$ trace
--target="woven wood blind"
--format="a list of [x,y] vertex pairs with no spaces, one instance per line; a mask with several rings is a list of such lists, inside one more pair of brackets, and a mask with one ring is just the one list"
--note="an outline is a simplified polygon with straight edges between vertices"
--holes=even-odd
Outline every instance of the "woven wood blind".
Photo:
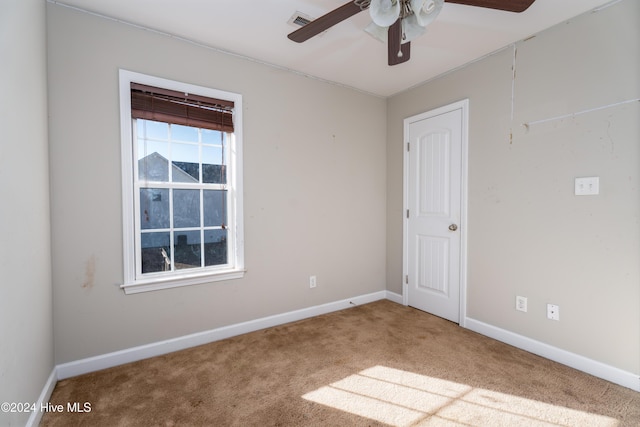
[[233,112],[234,102],[185,93],[135,83],[131,83],[131,106],[132,118],[138,118],[196,127],[227,132],[233,132]]

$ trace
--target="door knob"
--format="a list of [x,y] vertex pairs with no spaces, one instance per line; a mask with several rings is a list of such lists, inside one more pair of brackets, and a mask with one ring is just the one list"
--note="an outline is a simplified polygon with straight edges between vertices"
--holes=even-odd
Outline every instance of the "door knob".
[[451,231],[455,231],[459,228],[458,227],[456,224],[452,224],[449,226],[449,230]]

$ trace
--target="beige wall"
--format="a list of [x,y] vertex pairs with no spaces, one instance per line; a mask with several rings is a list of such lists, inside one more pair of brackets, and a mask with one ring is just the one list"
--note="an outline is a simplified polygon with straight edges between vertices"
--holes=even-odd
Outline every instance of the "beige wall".
[[[52,206],[54,317],[57,364],[271,315],[385,290],[386,200],[386,100],[311,79],[50,3],[47,10],[50,95],[50,135]],[[118,286],[123,281],[118,76],[119,68],[243,94],[244,110],[245,261],[248,272],[244,279],[125,296]],[[318,287],[310,291],[308,283],[310,274],[317,275]]]
[[[468,317],[551,345],[636,374],[640,373],[640,161],[640,104],[635,102],[532,126],[526,133],[523,123],[564,115],[640,97],[640,2],[625,0],[606,9],[578,17],[517,44],[514,112],[511,121],[512,47],[392,98],[388,101],[387,194],[387,280],[390,291],[401,292],[402,254],[402,119],[468,97],[470,101],[468,231]],[[601,195],[577,198],[573,193],[574,177],[600,176]],[[546,320],[546,303],[560,305],[560,322]],[[515,295],[528,296],[529,310],[525,313],[515,311]]]
[[[46,52],[45,35],[45,3],[41,0],[10,0],[0,2],[0,94],[0,127],[2,134],[0,141],[0,275],[0,402],[36,402],[53,368],[52,299],[51,284],[47,132]],[[30,412],[16,413],[0,412],[0,426],[24,425],[30,416]]]

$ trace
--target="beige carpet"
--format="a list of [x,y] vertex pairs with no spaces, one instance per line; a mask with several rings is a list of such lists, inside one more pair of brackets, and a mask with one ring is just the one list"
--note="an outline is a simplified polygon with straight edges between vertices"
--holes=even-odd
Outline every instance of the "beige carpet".
[[387,301],[373,303],[98,372],[60,381],[53,392],[50,403],[66,405],[70,402],[90,403],[91,411],[82,413],[45,413],[42,426],[480,426],[640,426],[640,394],[463,329],[452,323],[417,310]]

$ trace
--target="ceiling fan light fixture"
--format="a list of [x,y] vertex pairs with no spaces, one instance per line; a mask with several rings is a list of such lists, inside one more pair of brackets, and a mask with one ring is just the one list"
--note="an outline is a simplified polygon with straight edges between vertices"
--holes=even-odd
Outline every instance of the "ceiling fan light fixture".
[[402,0],[371,0],[369,9],[371,18],[376,25],[383,27],[388,27],[395,23],[400,16]]
[[442,9],[445,0],[371,0],[369,8],[370,15],[373,22],[366,27],[365,31],[377,39],[386,42],[388,29],[399,19],[401,20],[402,30],[402,34],[401,43],[406,43],[424,34],[428,25],[434,21]]
[[411,0],[411,7],[413,14],[416,18],[418,25],[425,27],[435,20],[441,11],[444,4],[444,0]]

